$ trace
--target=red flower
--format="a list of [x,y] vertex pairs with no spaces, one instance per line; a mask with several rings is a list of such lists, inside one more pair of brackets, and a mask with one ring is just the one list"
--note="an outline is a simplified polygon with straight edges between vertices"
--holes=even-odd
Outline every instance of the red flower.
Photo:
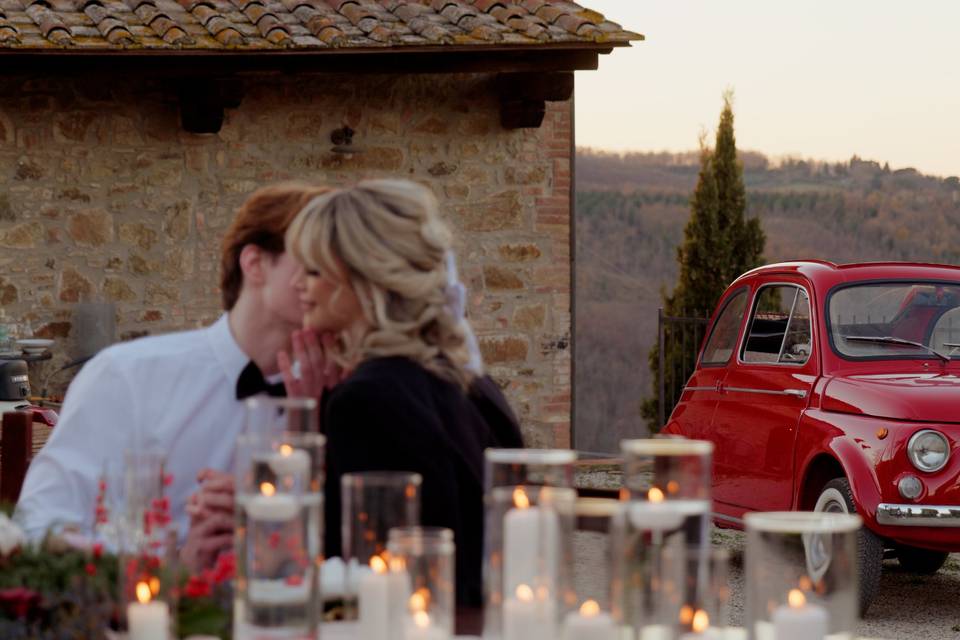
[[95,564],[89,561],[85,566],[85,572],[90,576],[94,576],[97,572],[97,568]]
[[30,612],[40,601],[41,597],[39,593],[23,587],[18,587],[0,590],[0,606],[10,614],[19,619],[26,618]]
[[102,557],[103,547],[102,543],[95,543],[92,548],[92,553],[94,560],[98,560]]
[[212,581],[216,584],[220,584],[232,580],[236,572],[236,560],[233,552],[226,552],[219,555],[212,572]]
[[210,596],[212,592],[212,585],[206,580],[200,577],[192,576],[189,579],[184,589],[184,596],[192,598],[198,598]]
[[287,577],[285,581],[287,585],[294,586],[298,586],[302,584],[303,580],[302,575],[294,574]]
[[163,483],[164,486],[168,486],[172,485],[173,481],[173,475],[171,474],[165,474],[162,479]]

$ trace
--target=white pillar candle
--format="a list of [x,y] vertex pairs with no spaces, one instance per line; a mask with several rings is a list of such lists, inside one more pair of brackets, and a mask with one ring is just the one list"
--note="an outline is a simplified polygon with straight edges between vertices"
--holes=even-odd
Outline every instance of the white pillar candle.
[[375,555],[370,562],[371,571],[366,571],[360,574],[358,580],[359,636],[365,640],[386,640],[399,637],[404,631],[402,626],[398,626],[401,614],[407,600],[409,591],[408,576],[402,573],[388,571],[386,560]]
[[673,640],[673,635],[672,630],[667,625],[648,625],[641,628],[639,636],[640,640]]
[[827,634],[828,626],[828,619],[827,612],[823,607],[813,603],[807,603],[806,598],[800,589],[792,589],[788,595],[788,604],[779,606],[773,613],[771,618],[776,640],[824,640]]
[[686,517],[698,515],[704,515],[709,512],[710,504],[708,500],[698,500],[680,499],[666,500],[662,491],[656,487],[649,489],[647,501],[635,500],[630,502],[628,506],[628,513],[632,526],[638,529],[659,532],[673,531],[680,528],[683,524]]
[[382,558],[374,557],[371,561],[371,571],[360,574],[358,578],[359,636],[367,640],[386,640],[389,636],[389,586],[386,563]]
[[130,640],[169,640],[170,626],[170,615],[167,603],[159,601],[152,601],[150,587],[145,582],[139,582],[136,588],[137,602],[130,603],[127,608],[127,621]]
[[504,579],[503,588],[505,593],[512,595],[520,585],[537,586],[545,586],[552,591],[556,589],[556,575],[559,562],[559,540],[560,526],[558,514],[545,508],[530,506],[530,501],[523,489],[518,487],[514,492],[514,502],[516,506],[507,512],[504,519],[503,562]]
[[563,630],[563,640],[617,640],[619,631],[610,614],[601,611],[596,601],[588,600],[580,608],[579,612],[569,612],[565,618]]
[[722,630],[709,626],[710,622],[708,614],[701,609],[694,612],[691,623],[692,631],[682,634],[679,640],[722,640]]
[[301,506],[294,496],[283,494],[276,494],[276,489],[272,484],[265,482],[261,484],[261,494],[247,498],[245,505],[248,517],[263,522],[284,522],[290,520],[297,515]]
[[527,585],[521,584],[517,588],[514,596],[506,599],[503,604],[502,615],[502,634],[503,640],[522,640],[547,639],[556,637],[556,610],[554,602],[550,599],[537,600],[532,589]]

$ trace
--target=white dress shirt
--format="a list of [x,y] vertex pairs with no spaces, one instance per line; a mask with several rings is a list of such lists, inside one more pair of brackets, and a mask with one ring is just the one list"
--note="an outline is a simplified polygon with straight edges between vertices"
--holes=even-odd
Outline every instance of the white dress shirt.
[[49,440],[29,467],[17,508],[17,518],[31,539],[41,538],[52,526],[74,524],[89,533],[93,526],[99,477],[108,459],[122,461],[126,449],[159,449],[166,453],[166,471],[174,476],[166,492],[181,541],[185,538],[189,522],[185,509],[187,498],[199,488],[196,477],[203,467],[232,472],[235,443],[244,423],[244,405],[236,399],[236,380],[251,359],[241,350],[229,328],[227,314],[207,328],[139,339],[107,348],[85,365],[68,388],[60,418]]

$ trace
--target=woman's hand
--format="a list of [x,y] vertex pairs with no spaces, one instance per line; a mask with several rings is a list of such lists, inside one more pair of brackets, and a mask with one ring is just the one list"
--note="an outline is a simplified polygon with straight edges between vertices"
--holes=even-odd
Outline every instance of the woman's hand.
[[292,335],[293,358],[299,363],[299,378],[294,376],[293,364],[289,355],[283,351],[279,352],[277,358],[288,397],[305,397],[320,398],[323,392],[336,386],[343,377],[342,371],[331,356],[335,338],[331,333],[325,333],[318,337],[317,332],[311,329],[296,330]]
[[186,541],[180,552],[180,559],[191,571],[196,572],[212,566],[219,554],[232,548],[234,536],[234,480],[233,475],[209,469],[202,469],[197,478],[201,489],[189,497],[186,510],[190,517],[190,526]]

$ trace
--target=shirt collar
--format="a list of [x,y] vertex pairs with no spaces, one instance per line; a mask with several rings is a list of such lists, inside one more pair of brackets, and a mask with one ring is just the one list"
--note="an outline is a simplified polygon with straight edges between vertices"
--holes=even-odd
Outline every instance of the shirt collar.
[[229,314],[225,312],[216,322],[208,327],[207,334],[215,356],[222,366],[225,375],[232,385],[236,382],[241,372],[250,361],[250,357],[242,350],[233,335],[228,322]]

